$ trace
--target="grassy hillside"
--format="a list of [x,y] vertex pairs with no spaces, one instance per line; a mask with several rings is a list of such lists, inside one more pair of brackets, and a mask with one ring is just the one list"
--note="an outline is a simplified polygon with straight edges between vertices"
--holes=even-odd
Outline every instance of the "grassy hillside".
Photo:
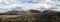
[[0,15],[0,22],[2,21],[3,22],[60,22],[60,12],[48,11],[44,11],[46,12],[35,13],[31,12],[33,13],[29,12],[25,13],[21,13],[17,15],[7,15],[9,14],[5,15]]

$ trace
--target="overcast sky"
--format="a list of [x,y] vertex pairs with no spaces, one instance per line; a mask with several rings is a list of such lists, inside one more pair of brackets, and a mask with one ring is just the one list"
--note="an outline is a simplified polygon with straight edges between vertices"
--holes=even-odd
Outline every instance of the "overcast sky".
[[4,13],[5,12],[14,10],[21,11],[26,11],[31,9],[36,10],[42,11],[47,10],[60,11],[60,0],[0,0],[0,13]]

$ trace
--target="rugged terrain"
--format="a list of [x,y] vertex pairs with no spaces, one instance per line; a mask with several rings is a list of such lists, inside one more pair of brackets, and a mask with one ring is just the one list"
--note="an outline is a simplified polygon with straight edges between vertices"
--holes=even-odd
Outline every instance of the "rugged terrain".
[[[42,12],[35,10],[31,10],[24,13],[21,13],[17,12],[16,15],[8,13],[3,13],[5,14],[0,15],[0,22],[60,22],[60,12],[51,11],[49,10]],[[18,13],[18,14],[17,15],[17,13]]]

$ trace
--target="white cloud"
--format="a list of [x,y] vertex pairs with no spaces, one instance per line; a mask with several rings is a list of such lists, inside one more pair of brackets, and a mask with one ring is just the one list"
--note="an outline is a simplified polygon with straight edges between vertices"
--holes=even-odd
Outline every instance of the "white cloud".
[[[60,2],[56,2],[55,0],[51,1],[53,0],[0,0],[0,13],[10,11],[14,9],[12,8],[16,8],[21,7],[22,10],[27,11],[25,10],[30,10],[30,9],[42,11],[50,9],[50,10],[54,10],[50,8],[55,8],[54,11],[60,11]],[[28,3],[30,2],[38,2],[36,3]],[[23,2],[25,3],[22,3]]]

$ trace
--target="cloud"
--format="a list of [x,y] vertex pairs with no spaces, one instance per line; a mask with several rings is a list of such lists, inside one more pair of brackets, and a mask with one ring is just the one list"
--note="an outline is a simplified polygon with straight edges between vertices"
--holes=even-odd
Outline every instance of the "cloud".
[[[60,11],[60,2],[58,2],[59,0],[0,0],[0,13],[3,13],[8,11],[16,10],[16,8],[19,8],[20,7],[20,10],[19,9],[17,9],[19,11],[23,10],[23,11],[27,11],[27,10],[33,9],[33,10],[45,11],[46,10]],[[14,8],[15,8],[15,9]]]

